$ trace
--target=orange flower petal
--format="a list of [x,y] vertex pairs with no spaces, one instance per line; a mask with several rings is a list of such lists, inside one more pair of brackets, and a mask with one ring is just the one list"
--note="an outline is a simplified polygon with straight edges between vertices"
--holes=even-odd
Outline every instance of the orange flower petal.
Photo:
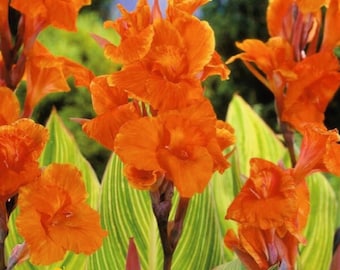
[[22,188],[19,196],[18,205],[20,209],[20,213],[16,221],[17,227],[19,232],[24,238],[28,246],[31,260],[34,264],[50,264],[63,258],[67,249],[77,253],[81,253],[90,254],[100,247],[103,239],[107,233],[101,229],[98,213],[89,207],[85,201],[87,196],[80,172],[73,166],[65,164],[51,164],[43,172],[40,179]]
[[[283,100],[284,98],[284,89],[287,82],[292,81],[296,79],[296,75],[292,70],[295,65],[293,50],[291,46],[287,41],[280,37],[273,38],[270,38],[267,43],[263,43],[262,41],[253,39],[248,39],[240,43],[236,43],[237,46],[245,52],[234,56],[227,60],[227,65],[238,58],[245,62],[250,71],[274,94],[279,116],[281,113]],[[254,63],[256,65],[257,69],[251,65]]]
[[96,251],[102,244],[103,238],[108,234],[101,229],[100,222],[100,218],[98,212],[94,210],[86,204],[83,203],[66,209],[68,211],[70,211],[70,217],[65,219],[65,221],[59,225],[50,227],[49,232],[49,236],[53,241],[61,246],[66,250],[70,250],[77,254],[82,253],[88,255]]
[[116,5],[122,14],[122,17],[113,22],[114,21],[108,21],[103,25],[108,28],[109,27],[115,29],[121,38],[119,46],[109,43],[105,45],[105,55],[113,60],[123,64],[134,62],[144,57],[150,49],[154,33],[151,23],[151,14],[149,4],[144,0],[140,0],[137,5],[136,10],[130,13],[121,5]]
[[63,57],[59,57],[58,60],[62,61],[63,65],[63,72],[65,77],[72,77],[74,78],[75,86],[81,86],[89,88],[90,83],[93,78],[94,78],[94,74],[91,71],[80,64]]
[[32,111],[36,104],[44,97],[48,94],[53,92],[60,91],[69,91],[70,89],[66,80],[63,70],[63,61],[49,54],[47,50],[43,46],[36,42],[30,54],[27,58],[26,65],[26,69],[27,91],[24,107],[25,115],[29,115]]
[[294,178],[286,171],[274,164],[268,161],[256,158],[250,160],[251,168],[250,177],[244,185],[241,190],[228,209],[226,217],[227,218],[235,220],[243,224],[254,226],[264,229],[276,228],[285,224],[286,220],[296,217],[297,207],[297,202]]
[[71,31],[76,31],[76,20],[79,10],[82,6],[90,4],[90,1],[83,1],[77,0],[65,1],[59,0],[55,1],[51,0],[37,0],[32,3],[27,3],[27,1],[21,0],[11,0],[11,6],[22,13],[26,15],[26,19],[31,21],[37,19],[44,21],[48,25],[50,24],[56,27]]
[[270,0],[267,9],[267,26],[269,34],[273,37],[276,36],[285,36],[283,26],[285,21],[285,25],[286,29],[291,29],[292,27],[293,22],[291,21],[287,21],[287,18],[291,18],[291,16],[287,16],[288,14],[290,15],[291,10],[294,0]]
[[206,148],[197,146],[190,149],[184,148],[179,151],[171,152],[165,149],[160,149],[158,152],[158,159],[161,166],[167,173],[167,177],[173,181],[181,196],[182,197],[188,198],[192,197],[195,193],[199,193],[203,192],[211,177],[213,172],[213,161]]
[[139,170],[152,171],[161,171],[156,155],[156,152],[160,144],[160,138],[162,133],[157,119],[145,117],[132,121],[130,121],[123,125],[118,133],[114,142],[114,149],[124,163],[132,166]]
[[173,25],[177,30],[183,41],[185,45],[185,54],[188,62],[189,70],[188,72],[195,74],[203,71],[204,67],[210,62],[213,56],[215,49],[215,44],[214,33],[212,29],[208,23],[200,20],[192,16],[187,15],[180,13],[179,18],[173,21]]
[[332,53],[326,52],[314,54],[297,63],[294,68],[294,72],[297,76],[296,80],[289,82],[285,104],[286,109],[287,108],[302,96],[308,96],[311,103],[317,104],[320,108],[320,110],[324,110],[334,95],[340,83],[340,75],[338,71],[339,64],[337,58]]
[[0,126],[3,125],[9,124],[13,122],[19,118],[20,108],[19,102],[16,96],[12,90],[6,87],[0,87]]
[[266,244],[262,234],[260,230],[252,228],[248,228],[243,226],[239,226],[239,239],[232,230],[228,230],[225,236],[224,241],[227,247],[233,250],[244,264],[249,268],[247,269],[257,270],[268,269],[269,265],[267,261],[267,255]]
[[340,40],[340,32],[335,30],[340,28],[340,2],[337,0],[330,0],[329,6],[326,12],[325,22],[323,36],[322,45],[320,50],[323,51],[332,51],[336,46]]
[[156,182],[162,173],[154,171],[151,171],[139,170],[131,166],[125,164],[124,169],[124,174],[127,178],[129,182],[130,185],[138,189],[144,190],[149,190]]
[[121,105],[128,103],[128,96],[126,92],[117,87],[108,85],[108,76],[100,76],[93,79],[90,85],[90,90],[92,99],[93,107],[97,114],[101,114],[116,108]]
[[337,136],[333,135],[333,136],[329,138],[326,148],[326,152],[324,156],[323,161],[328,171],[338,176],[340,176],[340,147],[339,143],[340,139],[339,135]]
[[[47,237],[45,229],[41,223],[37,222],[40,218],[40,216],[36,211],[24,211],[26,212],[21,211],[19,216],[16,221],[17,227],[20,233],[24,238],[29,247],[30,260],[33,264],[40,265],[47,265],[52,263],[58,261],[62,260],[65,254],[65,250],[51,239]],[[53,196],[53,194],[50,195]]]
[[94,139],[109,149],[115,151],[114,141],[116,136],[119,131],[120,127],[128,121],[137,119],[140,117],[135,108],[133,104],[129,103],[129,104],[122,105],[114,109],[108,111],[98,116],[91,120],[85,122],[82,126],[83,130],[89,137]]
[[327,0],[315,0],[311,1],[307,0],[296,0],[297,4],[298,5],[300,10],[304,13],[311,13],[321,10],[319,9],[330,1]]
[[229,78],[230,71],[222,61],[220,55],[215,51],[210,61],[204,68],[203,75],[202,73],[201,80],[203,81],[210,76],[215,75],[219,75],[223,81]]
[[[327,171],[326,166],[325,168],[324,160],[328,158],[332,158],[336,157],[336,155],[332,157],[327,155],[331,153],[331,152],[326,153],[328,147],[333,147],[338,140],[338,134],[336,130],[332,130],[328,131],[323,125],[316,123],[310,123],[305,125],[302,131],[303,137],[300,154],[296,165],[293,171],[294,176],[297,182],[301,182],[306,176],[313,172],[318,171]],[[332,168],[332,161],[326,161],[330,168]]]
[[48,131],[43,126],[36,124],[31,120],[27,119],[20,119],[10,125],[6,125],[0,126],[0,158],[2,162],[0,166],[1,176],[0,197],[7,199],[17,193],[19,187],[33,181],[40,173],[38,162],[37,160],[48,138]]
[[125,66],[122,71],[112,74],[109,80],[109,83],[119,86],[119,88],[124,89],[133,97],[150,104],[154,109],[164,111],[178,108],[182,108],[195,101],[202,99],[203,95],[203,90],[199,80],[192,78],[188,78],[174,82],[167,80],[162,76],[158,74],[154,74],[149,70],[145,69],[145,66],[140,63]]

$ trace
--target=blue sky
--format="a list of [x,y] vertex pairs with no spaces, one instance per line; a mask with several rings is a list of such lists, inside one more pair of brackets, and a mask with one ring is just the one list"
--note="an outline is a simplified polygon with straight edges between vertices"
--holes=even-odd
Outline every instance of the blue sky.
[[[132,9],[133,11],[136,5],[137,1],[138,0],[118,0],[114,1],[117,3],[121,3],[125,8],[131,11]],[[159,0],[159,4],[160,3],[162,9],[166,7],[167,0]],[[151,6],[153,4],[153,0],[148,0]]]
[[[131,11],[135,9],[136,4],[138,0],[114,0],[115,3],[112,8],[111,13],[114,17],[119,16],[120,16],[120,14],[117,10],[116,8],[116,4],[119,3],[123,5],[127,10]],[[159,3],[162,11],[164,12],[166,8],[167,4],[167,0],[159,0]],[[154,0],[148,0],[148,1],[151,7],[153,4]],[[197,14],[196,14],[197,16],[199,15]]]

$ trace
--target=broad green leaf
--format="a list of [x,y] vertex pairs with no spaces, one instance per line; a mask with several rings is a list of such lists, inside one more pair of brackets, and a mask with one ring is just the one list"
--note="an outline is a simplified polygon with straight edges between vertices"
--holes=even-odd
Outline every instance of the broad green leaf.
[[249,160],[254,157],[263,158],[276,163],[283,160],[286,150],[279,138],[240,96],[235,95],[230,103],[227,115],[227,122],[231,124],[234,127],[237,141],[237,154],[233,156],[233,167],[238,165],[241,175],[248,175],[250,166],[249,164]]
[[218,267],[213,268],[213,270],[246,270],[246,269],[240,261],[239,259],[234,259],[234,260],[229,262],[222,265],[216,266]]
[[[340,178],[338,176],[332,175],[326,175],[327,178],[335,193],[337,204],[337,206],[340,200]],[[336,227],[340,227],[340,214],[338,210],[336,213]]]
[[[163,258],[158,231],[157,225],[151,209],[151,201],[149,197],[149,193],[145,191],[141,191],[131,188],[122,174],[122,164],[118,157],[113,155],[109,163],[103,179],[102,196],[100,210],[104,228],[108,229],[109,235],[100,251],[93,255],[90,259],[89,269],[109,269],[106,267],[111,267],[111,269],[123,269],[125,264],[129,238],[133,236],[139,253],[142,269],[152,270],[155,269],[162,269],[162,264]],[[209,186],[203,194],[195,196],[190,202],[186,218],[184,224],[184,230],[174,255],[172,269],[209,269],[225,261],[225,257],[223,243],[223,235],[221,234],[215,208],[215,202],[212,196],[212,191]]]
[[[55,111],[51,115],[46,126],[49,131],[49,140],[41,156],[40,161],[41,166],[46,166],[52,162],[61,163],[69,163],[75,165],[82,173],[86,188],[89,194],[88,201],[91,206],[96,209],[97,207],[100,194],[100,185],[98,180],[94,171],[86,159],[81,154],[74,139],[65,127]],[[24,269],[22,270],[35,269],[54,270],[58,267],[66,267],[66,269],[83,269],[86,261],[88,257],[84,255],[76,255],[68,252],[63,261],[54,264],[50,266],[42,267],[33,266],[28,261],[16,267],[17,270]],[[10,233],[6,241],[6,251],[9,253],[15,245],[23,241],[16,231],[15,222],[15,218],[17,214],[16,210],[11,216],[9,223],[9,227]]]
[[116,155],[113,155],[108,164],[102,180],[102,195],[100,207],[100,212],[103,227],[109,232],[108,236],[104,241],[102,248],[96,253],[90,257],[88,269],[124,269],[128,248],[129,238],[134,237],[135,243],[140,256],[140,262],[143,269],[159,269],[161,262],[161,249],[157,226],[151,210],[151,203],[148,192],[143,191],[139,191],[130,187],[124,178],[122,172],[122,163]]
[[301,257],[299,263],[301,266],[300,270],[309,269],[319,270],[328,269],[331,261],[334,235],[336,222],[337,204],[334,192],[327,180],[322,174],[315,174],[310,176],[307,181],[310,192],[310,197],[311,209],[306,229],[304,234],[307,239],[307,245],[301,248]]

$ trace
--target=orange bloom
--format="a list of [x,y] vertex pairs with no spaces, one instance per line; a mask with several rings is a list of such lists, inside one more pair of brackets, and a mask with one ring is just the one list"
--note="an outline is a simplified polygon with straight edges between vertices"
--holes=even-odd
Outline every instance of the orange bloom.
[[79,86],[88,86],[93,76],[92,72],[88,70],[84,67],[63,57],[56,57],[50,54],[45,47],[43,47],[40,43],[36,42],[27,57],[25,74],[27,82],[27,91],[24,108],[24,115],[29,116],[38,102],[49,93],[63,91],[69,91],[70,89],[66,80],[70,75],[74,76],[76,85]]
[[296,176],[292,170],[284,169],[268,161],[256,158],[251,159],[251,168],[250,177],[244,185],[241,190],[228,209],[226,218],[233,219],[239,223],[238,234],[238,238],[230,229],[225,236],[225,242],[226,246],[235,251],[238,256],[248,269],[267,269],[271,266],[277,264],[281,265],[283,269],[294,269],[295,262],[297,254],[297,247],[300,242],[305,243],[305,239],[301,234],[306,225],[310,209],[309,200],[309,192],[305,181],[298,183]]
[[[190,197],[197,193],[202,192],[208,183],[214,170],[224,171],[228,166],[228,164],[222,153],[223,148],[231,145],[234,141],[233,134],[228,134],[230,139],[229,144],[225,141],[221,141],[217,136],[216,125],[216,118],[213,110],[209,102],[205,101],[180,110],[176,110],[161,114],[156,117],[145,117],[135,121],[131,121],[122,126],[115,140],[115,150],[125,164],[134,168],[135,171],[149,171],[147,179],[148,183],[154,184],[156,180],[164,174],[167,179],[173,182],[180,193],[182,197]],[[223,133],[233,132],[231,128],[227,128],[227,123],[223,128]],[[140,176],[136,179],[128,180],[135,184],[140,182]],[[146,188],[142,183],[140,188]],[[130,173],[128,176],[135,175]]]
[[340,155],[340,146],[336,143],[340,141],[340,138],[337,130],[328,130],[323,126],[318,123],[310,123],[305,125],[302,131],[303,139],[301,145],[301,149],[299,157],[296,165],[293,170],[293,174],[297,182],[301,182],[308,175],[314,172],[319,171],[323,171],[332,173],[340,176],[340,167],[338,166]]
[[250,176],[244,185],[241,190],[228,209],[226,218],[234,220],[245,225],[258,227],[263,230],[284,226],[287,221],[296,217],[298,207],[296,203],[297,198],[295,180],[288,171],[268,161],[254,157],[250,162],[251,166]]
[[[293,69],[295,65],[293,50],[291,46],[287,41],[280,37],[274,37],[276,38],[271,38],[265,43],[259,40],[253,39],[248,39],[240,43],[236,43],[237,47],[245,51],[232,57],[226,62],[228,64],[237,59],[241,59],[245,63],[248,68],[273,94],[275,96],[278,112],[280,115],[284,101],[284,94],[286,83],[296,79],[296,75]],[[251,65],[255,63],[255,67]]]
[[40,173],[39,165],[37,160],[41,153],[48,137],[48,131],[43,126],[39,125],[28,119],[20,119],[9,125],[4,125],[0,126],[0,161],[1,159],[0,167],[1,175],[0,196],[2,200],[6,200],[17,193],[20,186],[24,185],[34,180]]
[[288,83],[286,95],[284,103],[284,109],[281,116],[282,121],[288,122],[296,129],[300,131],[302,126],[307,122],[317,122],[322,123],[324,119],[324,113],[329,103],[338,89],[340,84],[339,64],[337,58],[332,53],[323,52],[314,54],[297,63],[293,70],[297,76],[297,80],[292,81]]
[[41,177],[36,181],[20,189],[18,204],[20,211],[16,224],[19,232],[24,238],[29,250],[31,263],[42,265],[46,265],[61,260],[64,256],[66,251],[68,250],[78,253],[90,254],[97,250],[102,244],[103,238],[108,234],[101,229],[98,213],[89,206],[86,202],[87,195],[80,171],[68,164],[51,164],[42,173]]
[[0,126],[3,125],[9,124],[15,121],[19,118],[20,111],[20,107],[19,102],[16,96],[12,90],[6,87],[0,87]]
[[94,78],[90,85],[90,90],[94,109],[98,116],[93,119],[85,122],[82,127],[85,133],[90,137],[94,139],[113,151],[114,151],[114,139],[120,128],[127,121],[139,118],[141,113],[137,111],[137,106],[133,103],[128,103],[128,96],[126,92],[117,87],[108,85],[107,80],[107,76],[101,76]]
[[298,1],[288,0],[274,0],[269,3],[267,10],[267,25],[269,33],[272,37],[277,36],[283,37],[287,41],[290,43],[294,51],[295,59],[299,61],[303,58],[303,52],[305,52],[307,44],[312,42],[314,44],[309,46],[308,51],[315,51],[318,37],[318,33],[322,19],[321,17],[320,2],[324,2],[324,0],[312,1],[306,1],[302,0]]
[[154,109],[163,111],[173,109],[185,107],[193,102],[201,99],[203,95],[203,90],[201,84],[202,75],[206,66],[211,64],[212,57],[214,53],[214,39],[213,32],[208,23],[200,21],[196,18],[190,15],[182,16],[184,17],[173,22],[166,20],[158,20],[153,23],[154,29],[154,35],[150,50],[146,56],[139,61],[124,66],[122,71],[112,74],[110,79],[110,83],[118,86],[123,89],[126,89],[131,96],[150,104]]
[[152,25],[151,26],[152,21],[151,12],[147,0],[139,0],[135,11],[130,13],[121,5],[119,3],[117,6],[123,16],[115,21],[108,21],[103,25],[108,28],[114,28],[120,36],[120,44],[117,46],[108,42],[105,46],[105,55],[113,60],[123,64],[130,63],[138,60],[144,57],[150,49],[154,33]]

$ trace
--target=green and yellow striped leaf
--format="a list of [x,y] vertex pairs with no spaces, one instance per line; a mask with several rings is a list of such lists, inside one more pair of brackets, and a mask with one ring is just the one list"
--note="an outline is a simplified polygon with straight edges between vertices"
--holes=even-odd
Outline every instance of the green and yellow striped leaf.
[[328,269],[331,261],[333,245],[333,239],[335,231],[336,222],[337,206],[338,205],[334,191],[325,177],[321,174],[314,174],[307,179],[307,183],[309,188],[311,209],[307,225],[304,234],[307,239],[307,245],[301,247],[301,254],[299,262],[300,268],[298,269],[310,269],[321,270]]
[[[127,181],[122,174],[122,164],[118,157],[113,155],[109,163],[104,176],[103,183],[102,198],[100,210],[103,222],[103,226],[109,231],[109,235],[100,251],[93,255],[90,259],[89,269],[108,269],[109,265],[113,269],[123,269],[125,265],[129,238],[133,236],[139,253],[142,269],[152,270],[157,269],[162,269],[162,264],[163,256],[156,221],[153,215],[151,207],[151,201],[148,192],[134,189],[130,187]],[[184,224],[184,230],[174,255],[172,269],[210,269],[226,260],[223,244],[223,236],[220,230],[214,199],[212,195],[212,189],[209,187],[203,194],[195,196],[190,202],[186,218]]]

